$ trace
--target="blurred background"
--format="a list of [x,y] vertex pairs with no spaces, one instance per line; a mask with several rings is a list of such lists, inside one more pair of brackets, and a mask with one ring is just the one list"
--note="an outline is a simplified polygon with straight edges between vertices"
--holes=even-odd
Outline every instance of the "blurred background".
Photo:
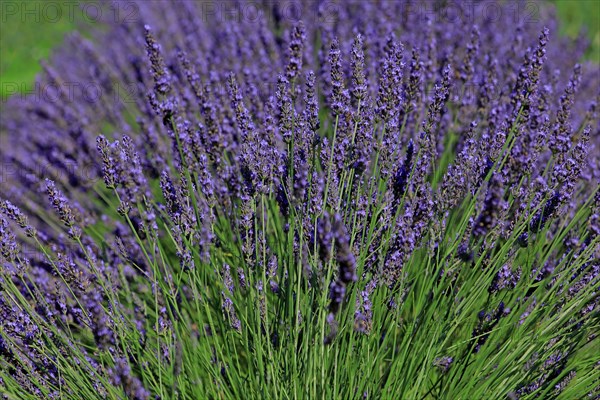
[[[0,0],[0,99],[4,99],[11,93],[26,92],[31,89],[36,75],[41,69],[39,61],[47,58],[54,47],[60,44],[66,33],[76,29],[85,34],[86,26],[94,22],[96,9],[93,1],[89,2],[90,7],[86,8],[85,13],[78,12],[75,8],[87,2],[80,1],[18,0],[20,1]],[[576,38],[582,31],[587,35],[592,44],[584,58],[595,61],[600,66],[600,0],[538,0],[553,4],[560,21],[560,34]],[[121,9],[121,18],[127,18],[126,14],[133,10]]]

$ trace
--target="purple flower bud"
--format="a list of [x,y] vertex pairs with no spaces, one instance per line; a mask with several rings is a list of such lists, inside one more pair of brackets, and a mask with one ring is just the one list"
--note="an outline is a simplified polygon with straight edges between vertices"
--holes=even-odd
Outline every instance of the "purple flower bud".
[[568,150],[572,128],[569,121],[574,102],[575,95],[581,82],[581,67],[578,63],[574,69],[573,74],[568,83],[564,93],[560,99],[560,108],[557,114],[556,121],[550,137],[549,147],[554,154],[566,154]]
[[359,296],[357,296],[355,309],[355,318],[354,327],[356,331],[365,334],[369,334],[371,330],[372,326],[373,305],[370,297],[376,287],[377,283],[376,279],[372,279],[366,286],[364,290],[360,292]]
[[0,200],[0,212],[4,213],[7,217],[15,222],[20,228],[24,229],[28,237],[34,237],[37,235],[37,231],[33,226],[29,225],[27,217],[23,214],[19,208],[7,200]]
[[111,381],[115,386],[121,386],[125,392],[128,398],[136,400],[146,400],[150,398],[150,393],[143,387],[142,383],[138,377],[134,376],[126,359],[120,358],[116,362],[115,366],[109,370]]
[[483,204],[483,208],[476,220],[473,232],[474,237],[478,237],[486,235],[492,227],[496,225],[499,217],[505,206],[504,198],[503,178],[498,174],[494,174],[489,182],[486,196]]
[[294,28],[291,36],[291,40],[289,46],[289,61],[286,70],[287,79],[291,81],[296,77],[298,73],[302,68],[302,63],[304,43],[306,39],[306,34],[304,25],[301,20]]
[[237,316],[234,306],[233,301],[222,292],[223,299],[222,308],[226,318],[229,322],[231,327],[238,332],[241,331],[241,322]]
[[156,41],[152,33],[152,31],[149,25],[144,25],[147,54],[151,64],[151,72],[155,83],[154,90],[159,94],[164,95],[170,92],[171,88],[171,79],[161,54],[161,46]]
[[406,154],[403,164],[399,167],[393,178],[392,185],[392,189],[393,191],[395,204],[398,204],[405,192],[407,188],[408,179],[412,169],[413,158],[414,152],[414,147],[413,142],[414,141],[410,140],[407,147]]
[[329,297],[331,301],[330,306],[330,311],[335,314],[339,310],[340,306],[344,300],[346,292],[346,287],[343,283],[336,280],[331,284],[330,288]]
[[115,163],[113,156],[113,151],[105,137],[102,135],[97,136],[97,148],[100,153],[102,158],[103,168],[103,176],[105,183],[108,188],[115,188],[116,184],[118,180]]
[[398,113],[398,109],[403,99],[403,95],[401,88],[403,73],[403,46],[396,42],[394,34],[390,34],[387,40],[386,53],[382,66],[382,70],[380,76],[379,89],[377,99],[377,114],[381,116],[383,121],[387,124],[392,124],[387,130],[390,141],[395,133],[394,129],[398,123],[394,117]]
[[20,250],[15,238],[14,234],[10,232],[8,222],[3,218],[5,217],[0,216],[0,255],[10,263],[14,263],[19,254]]
[[355,37],[352,49],[351,66],[352,64],[352,85],[353,83],[352,95],[358,102],[365,98],[367,91],[367,85],[365,71],[365,61],[363,49],[363,38],[360,34]]
[[530,223],[530,230],[534,233],[536,233],[543,229],[547,221],[553,216],[556,211],[561,199],[561,195],[559,191],[555,191],[551,197],[545,202],[541,210],[536,213],[532,219]]
[[331,256],[333,242],[334,238],[332,230],[331,220],[329,214],[325,211],[322,216],[318,219],[317,226],[317,231],[316,233],[319,246],[319,253],[321,261],[324,264],[328,263]]
[[332,224],[332,230],[336,246],[336,258],[339,265],[339,279],[345,284],[356,282],[357,278],[356,273],[356,261],[353,253],[350,247],[350,238],[340,215],[336,214],[334,217]]
[[335,116],[342,116],[346,109],[349,100],[346,90],[345,92],[344,78],[341,61],[341,52],[339,48],[339,43],[337,39],[334,39],[331,44],[328,61],[330,66],[331,72],[332,91],[331,94],[331,108]]
[[279,286],[276,280],[277,274],[278,265],[276,256],[272,256],[269,261],[268,263],[267,270],[267,276],[269,279],[269,284],[272,292],[275,293],[279,293]]
[[423,64],[420,58],[419,48],[412,48],[412,59],[411,61],[408,82],[404,91],[406,95],[406,100],[403,111],[400,117],[402,121],[412,115],[412,112],[418,109],[422,100],[422,96],[421,92],[423,81]]
[[240,286],[242,289],[246,289],[247,287],[247,282],[244,270],[241,267],[237,269],[238,278]]
[[440,369],[440,370],[443,374],[447,373],[451,366],[454,360],[453,357],[450,357],[446,356],[444,357],[439,357],[435,359],[433,365]]
[[518,268],[515,272],[511,268],[509,264],[505,264],[496,275],[489,288],[488,287],[488,291],[492,294],[506,288],[511,289],[515,288],[521,277],[521,268]]
[[81,229],[75,225],[75,216],[69,202],[64,196],[61,191],[57,189],[53,181],[46,179],[46,192],[52,205],[57,212],[61,221],[69,228],[69,236],[75,239],[79,239],[81,235]]
[[279,75],[277,83],[277,92],[276,94],[280,116],[279,117],[279,129],[283,138],[286,143],[292,140],[291,134],[292,135],[294,111],[292,108],[292,103],[290,95],[289,81],[284,75]]
[[315,76],[314,72],[310,71],[306,74],[306,85],[304,103],[305,101],[306,107],[304,117],[307,123],[310,130],[316,132],[320,128],[319,113],[319,109],[318,98],[315,89]]
[[231,295],[232,294],[234,293],[234,285],[230,267],[228,264],[223,264],[223,267],[221,272],[222,274],[223,283]]

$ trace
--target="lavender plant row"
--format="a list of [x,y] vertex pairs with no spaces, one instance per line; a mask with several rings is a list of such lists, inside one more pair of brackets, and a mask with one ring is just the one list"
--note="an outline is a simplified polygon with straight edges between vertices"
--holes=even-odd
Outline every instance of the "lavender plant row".
[[[3,168],[0,185],[0,394],[9,399],[600,399],[600,192],[599,65],[578,63],[588,43],[559,38],[552,8],[541,3],[535,21],[514,14],[522,2],[493,3],[498,11],[490,15],[488,3],[452,3],[460,18],[448,18],[441,3],[422,3],[439,12],[421,13],[412,1],[296,2],[293,18],[288,3],[230,3],[238,18],[207,17],[205,2],[139,1],[137,20],[106,19],[89,39],[73,33],[45,66],[39,84],[52,88],[53,97],[34,95],[9,100],[0,124],[7,143],[0,150]],[[93,84],[101,95],[92,98],[85,89]]]

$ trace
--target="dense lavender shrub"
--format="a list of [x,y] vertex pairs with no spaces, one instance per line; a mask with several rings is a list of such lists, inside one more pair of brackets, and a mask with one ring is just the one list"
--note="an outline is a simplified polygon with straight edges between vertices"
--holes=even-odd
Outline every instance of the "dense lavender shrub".
[[[579,63],[587,43],[559,38],[552,8],[538,3],[533,20],[525,2],[465,3],[383,1],[228,3],[209,12],[204,1],[138,1],[136,20],[105,20],[89,40],[74,32],[45,66],[40,85],[57,89],[53,97],[34,95],[9,100],[2,115],[0,233],[0,392],[5,398],[132,399],[353,398],[382,399],[600,399],[600,223],[600,122],[598,115],[600,76],[598,65]],[[65,82],[80,82],[74,91],[65,91]],[[100,95],[93,97],[84,89],[92,84]]]

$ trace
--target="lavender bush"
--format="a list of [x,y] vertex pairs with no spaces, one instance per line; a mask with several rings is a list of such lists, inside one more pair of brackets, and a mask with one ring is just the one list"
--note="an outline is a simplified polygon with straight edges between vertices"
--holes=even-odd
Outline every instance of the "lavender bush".
[[[529,3],[489,3],[452,3],[453,19],[443,3],[422,3],[437,12],[425,13],[412,3],[377,1],[294,3],[294,16],[288,3],[229,3],[239,18],[207,17],[205,2],[140,1],[138,20],[106,20],[90,40],[74,33],[45,67],[40,81],[53,95],[11,98],[1,119],[7,143],[0,150],[3,166],[0,208],[0,391],[6,399],[281,399],[552,399],[600,399],[600,192],[599,66],[577,63],[587,44],[558,38],[553,10],[541,5],[534,20],[513,10]],[[93,83],[101,95],[91,96],[85,83]]]

